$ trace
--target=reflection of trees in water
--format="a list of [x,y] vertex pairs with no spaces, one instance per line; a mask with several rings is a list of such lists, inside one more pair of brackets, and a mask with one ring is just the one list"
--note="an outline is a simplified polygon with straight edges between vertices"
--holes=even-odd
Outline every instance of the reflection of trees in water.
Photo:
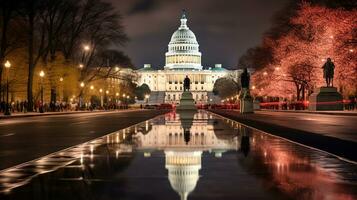
[[[215,120],[213,123],[216,135],[219,137],[220,133],[224,126],[229,126],[237,130],[239,150],[240,153],[237,153],[237,158],[238,162],[248,173],[261,179],[266,189],[270,191],[273,195],[276,194],[278,198],[289,199],[298,197],[298,199],[320,199],[318,197],[323,197],[323,191],[319,190],[319,184],[328,185],[334,189],[337,187],[330,182],[326,181],[328,178],[324,180],[319,179],[319,174],[321,177],[321,170],[315,165],[310,164],[310,155],[305,155],[303,151],[296,150],[295,148],[291,149],[292,145],[280,139],[254,131],[232,120],[224,119],[226,120]],[[324,177],[328,173],[322,173]],[[317,183],[311,180],[319,180]]]
[[[251,146],[250,143],[251,143],[252,129],[249,128],[239,123],[232,120],[226,119],[222,120],[214,120],[213,123],[216,135],[219,135],[219,131],[222,130],[226,130],[226,127],[233,127],[232,131],[238,130],[236,134],[227,134],[228,137],[237,137],[239,146],[238,148],[241,153],[246,157],[247,157],[250,151]],[[223,132],[227,133],[227,130]]]
[[[347,197],[353,199],[351,196],[345,195],[342,184],[337,183],[331,179],[333,172],[328,172],[311,160],[313,158],[310,154],[310,150],[271,136],[254,131],[248,132],[239,128],[240,135],[242,133],[240,150],[243,152],[243,155],[237,154],[238,163],[250,174],[261,179],[265,188],[278,196],[283,195],[283,198],[290,199],[322,199],[329,195],[333,199],[344,199]],[[247,150],[250,155],[244,155]],[[322,191],[321,187],[325,188]]]
[[227,122],[229,121],[221,120],[213,120],[212,123],[215,136],[220,140],[225,141],[230,144],[234,144],[238,142],[240,142],[236,140],[240,138],[237,138],[238,134],[236,134],[234,129],[232,128],[231,130],[227,129],[231,125]]

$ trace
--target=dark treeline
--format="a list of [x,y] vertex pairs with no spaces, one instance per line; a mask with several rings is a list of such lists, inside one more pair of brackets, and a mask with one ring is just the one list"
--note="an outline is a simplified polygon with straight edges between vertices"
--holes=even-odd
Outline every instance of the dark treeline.
[[[54,64],[61,58],[64,64],[76,64],[81,63],[82,67],[79,80],[85,82],[89,82],[101,76],[107,76],[108,70],[104,72],[101,66],[106,66],[106,68],[118,65],[132,66],[129,58],[121,52],[113,49],[125,43],[128,39],[121,24],[121,17],[111,4],[101,0],[1,0],[0,7],[0,61],[1,65],[0,72],[0,85],[4,88],[4,68],[3,64],[16,49],[23,49],[28,70],[27,81],[27,99],[30,112],[34,104],[33,85],[35,69],[40,65],[50,75],[59,66]],[[56,81],[50,79],[51,91],[51,101],[55,100],[56,88]],[[93,73],[94,68],[97,73]],[[4,97],[1,93],[0,97]],[[0,91],[3,93],[4,89]]]

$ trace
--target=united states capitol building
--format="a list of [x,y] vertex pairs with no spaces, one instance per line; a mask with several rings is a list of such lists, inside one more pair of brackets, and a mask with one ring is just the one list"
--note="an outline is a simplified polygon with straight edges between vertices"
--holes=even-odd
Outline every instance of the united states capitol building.
[[149,99],[149,103],[179,103],[183,89],[183,81],[186,75],[191,79],[191,91],[196,104],[215,103],[221,102],[218,96],[213,95],[213,88],[216,80],[225,76],[232,71],[223,68],[221,64],[217,64],[213,67],[204,68],[201,63],[202,54],[199,50],[199,46],[195,34],[188,28],[186,15],[184,12],[180,20],[181,24],[178,29],[174,32],[168,45],[168,50],[165,55],[166,59],[165,58],[166,63],[163,69],[155,69],[149,64],[145,64],[143,68],[137,70],[138,76],[138,85],[147,84],[151,91]]

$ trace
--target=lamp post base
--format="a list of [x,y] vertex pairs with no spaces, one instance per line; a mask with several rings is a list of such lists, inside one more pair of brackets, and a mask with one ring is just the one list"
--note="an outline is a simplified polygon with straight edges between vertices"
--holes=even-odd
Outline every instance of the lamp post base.
[[11,113],[8,105],[6,105],[6,109],[5,110],[4,115],[9,116],[11,115]]

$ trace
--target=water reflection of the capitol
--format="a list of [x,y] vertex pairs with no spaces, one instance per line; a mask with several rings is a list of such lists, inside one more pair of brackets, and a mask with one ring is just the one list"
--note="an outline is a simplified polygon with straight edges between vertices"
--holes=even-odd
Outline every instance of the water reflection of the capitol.
[[239,147],[237,137],[227,137],[215,133],[214,122],[211,115],[205,112],[199,112],[194,115],[194,119],[190,131],[190,135],[185,134],[178,114],[166,115],[165,119],[160,120],[154,124],[146,124],[145,131],[139,132],[136,135],[136,141],[138,145],[138,149],[143,151],[145,156],[150,157],[152,151],[157,149],[165,151],[165,167],[168,171],[168,178],[172,188],[179,194],[182,200],[187,199],[188,196],[195,188],[199,179],[199,171],[201,168],[201,157],[203,152],[206,151],[213,152],[216,157],[221,157],[224,152],[228,150],[237,150]]

